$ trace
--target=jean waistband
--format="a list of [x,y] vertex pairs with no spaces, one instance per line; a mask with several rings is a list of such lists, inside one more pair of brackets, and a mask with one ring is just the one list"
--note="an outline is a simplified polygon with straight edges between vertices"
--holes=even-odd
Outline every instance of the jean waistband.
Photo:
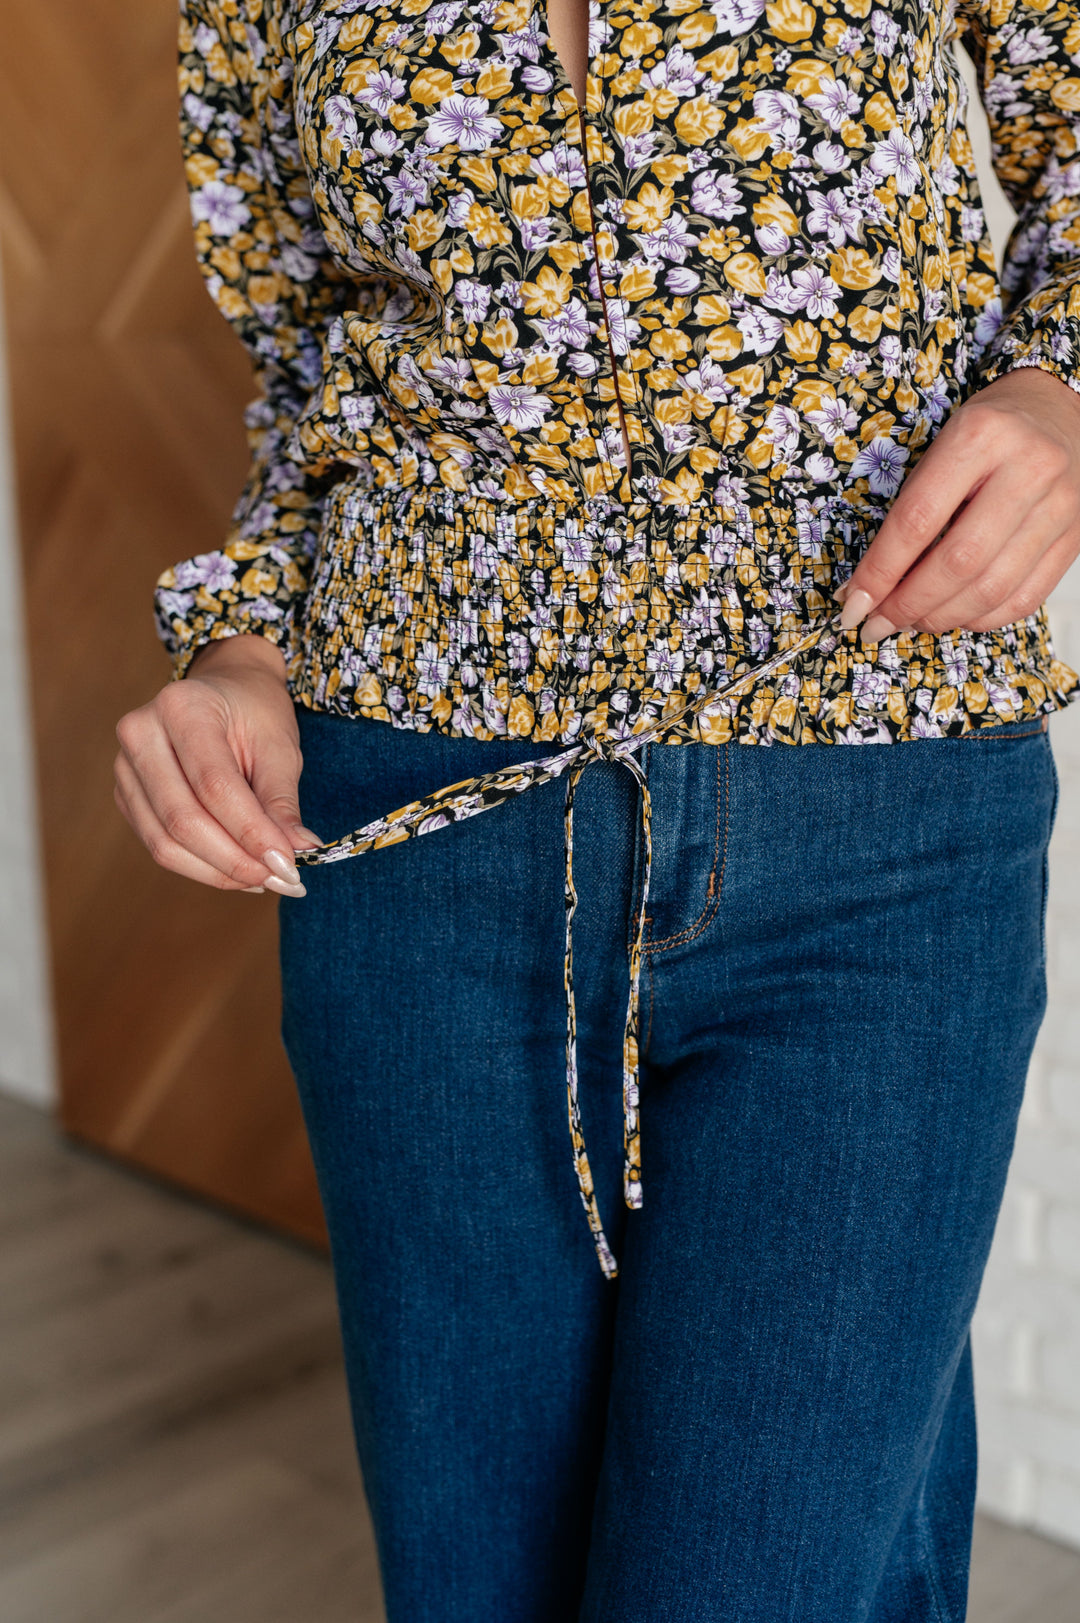
[[470,778],[437,790],[338,839],[294,854],[299,865],[325,865],[395,844],[490,810],[529,788],[565,776],[565,930],[564,975],[567,1023],[566,1052],[567,1107],[578,1185],[601,1268],[608,1278],[617,1277],[618,1266],[602,1227],[585,1146],[579,1107],[572,929],[577,897],[573,876],[573,808],[575,787],[584,769],[596,759],[622,763],[633,775],[639,785],[644,853],[643,876],[631,933],[628,1000],[623,1042],[623,1187],[625,1203],[632,1209],[642,1204],[639,1110],[639,1002],[640,972],[651,871],[651,805],[647,779],[635,754],[642,746],[659,738],[687,715],[722,705],[767,676],[771,676],[823,638],[840,636],[839,610],[763,662],[752,666],[721,689],[705,690],[689,702],[622,737],[589,735],[553,755]]

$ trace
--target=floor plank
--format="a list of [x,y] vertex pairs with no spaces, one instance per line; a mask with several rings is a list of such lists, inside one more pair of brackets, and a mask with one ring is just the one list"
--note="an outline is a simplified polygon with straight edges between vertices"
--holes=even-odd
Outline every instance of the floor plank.
[[[353,1451],[331,1274],[324,1258],[122,1169],[62,1137],[43,1114],[0,1095],[0,1620],[15,1623],[383,1623],[373,1541]],[[979,1516],[974,1549],[969,1623],[1080,1623],[1080,1552]]]

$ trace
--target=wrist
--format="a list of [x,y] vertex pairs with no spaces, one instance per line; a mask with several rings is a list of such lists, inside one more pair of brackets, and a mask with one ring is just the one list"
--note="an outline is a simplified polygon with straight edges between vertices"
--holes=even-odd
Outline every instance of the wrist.
[[202,645],[193,656],[186,674],[204,676],[236,673],[242,671],[257,671],[279,678],[284,684],[286,677],[286,666],[284,656],[280,648],[268,638],[256,633],[240,633],[235,635],[215,639]]

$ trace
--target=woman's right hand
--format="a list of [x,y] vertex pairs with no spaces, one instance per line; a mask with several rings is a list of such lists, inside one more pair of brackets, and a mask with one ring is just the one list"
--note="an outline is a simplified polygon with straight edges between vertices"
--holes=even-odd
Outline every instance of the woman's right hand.
[[151,702],[124,715],[116,727],[120,748],[115,764],[115,798],[121,811],[160,866],[219,889],[255,891],[265,888],[293,897],[306,894],[292,853],[321,843],[300,821],[298,785],[302,763],[295,716],[282,652],[265,637],[244,634],[215,641],[200,649],[183,680],[166,685]]

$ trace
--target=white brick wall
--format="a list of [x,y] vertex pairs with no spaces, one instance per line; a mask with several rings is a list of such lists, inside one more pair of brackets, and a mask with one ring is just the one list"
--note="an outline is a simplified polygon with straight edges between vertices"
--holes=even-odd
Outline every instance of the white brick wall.
[[[974,1340],[980,1435],[979,1502],[989,1511],[1080,1547],[1080,704],[1051,721],[1051,735],[1061,782],[1058,820],[1051,851],[1051,887],[1047,921],[1049,1007],[1032,1066],[1005,1201],[975,1321]],[[1080,563],[1076,564],[1051,598],[1051,622],[1060,656],[1080,670]],[[992,231],[1000,256],[1013,216],[990,172],[985,124],[973,95],[970,123]]]

